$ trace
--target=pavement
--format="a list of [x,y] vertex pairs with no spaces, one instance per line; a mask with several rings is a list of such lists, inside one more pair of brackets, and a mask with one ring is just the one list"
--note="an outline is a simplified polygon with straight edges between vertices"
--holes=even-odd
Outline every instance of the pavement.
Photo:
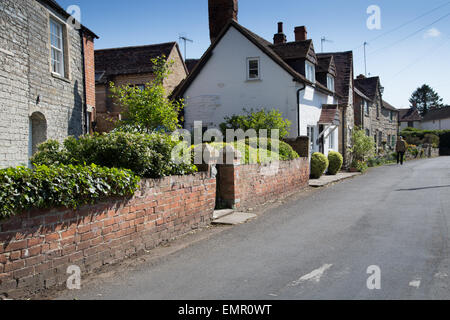
[[450,156],[408,162],[401,166],[385,166],[371,169],[368,173],[325,188],[316,189],[307,196],[281,204],[268,210],[249,222],[232,227],[225,227],[223,231],[175,252],[156,262],[140,264],[136,267],[92,283],[82,282],[82,290],[61,292],[58,299],[160,299],[164,300],[183,299],[339,299],[450,299],[450,252],[449,248],[450,196]]
[[340,172],[335,175],[324,175],[322,176],[318,179],[310,179],[309,184],[310,187],[323,187],[331,184],[337,182],[347,179],[355,177],[362,174],[359,172]]

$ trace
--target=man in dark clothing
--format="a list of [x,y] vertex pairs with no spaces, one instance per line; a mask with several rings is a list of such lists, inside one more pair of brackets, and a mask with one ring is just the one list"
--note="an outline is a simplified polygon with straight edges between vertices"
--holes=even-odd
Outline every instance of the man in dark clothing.
[[403,138],[404,137],[400,137],[396,144],[397,160],[397,164],[399,164],[399,162],[402,166],[404,161],[404,156],[407,149],[407,145],[406,142]]

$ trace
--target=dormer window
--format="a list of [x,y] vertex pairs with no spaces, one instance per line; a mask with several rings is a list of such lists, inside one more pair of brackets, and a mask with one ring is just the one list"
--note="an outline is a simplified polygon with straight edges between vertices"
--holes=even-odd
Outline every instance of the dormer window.
[[315,83],[315,66],[311,63],[307,61],[305,63],[305,75],[306,79],[312,82],[313,83]]
[[247,58],[247,80],[260,80],[260,59],[258,58]]
[[332,75],[328,74],[327,77],[327,87],[330,91],[334,92],[335,90],[335,79]]

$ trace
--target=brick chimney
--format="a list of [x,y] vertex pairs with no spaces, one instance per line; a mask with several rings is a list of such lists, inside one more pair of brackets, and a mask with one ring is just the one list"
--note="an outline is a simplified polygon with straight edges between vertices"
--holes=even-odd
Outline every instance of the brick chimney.
[[362,74],[361,74],[357,76],[357,79],[366,79],[366,76]]
[[283,22],[278,22],[278,33],[275,34],[273,40],[275,45],[278,44],[282,44],[287,42],[286,36],[283,32]]
[[296,42],[300,41],[304,41],[307,40],[307,31],[305,26],[298,26],[300,27],[295,27],[294,34],[295,32],[295,40]]
[[220,33],[230,20],[238,21],[238,0],[208,0],[209,10],[210,39],[212,43],[217,38]]

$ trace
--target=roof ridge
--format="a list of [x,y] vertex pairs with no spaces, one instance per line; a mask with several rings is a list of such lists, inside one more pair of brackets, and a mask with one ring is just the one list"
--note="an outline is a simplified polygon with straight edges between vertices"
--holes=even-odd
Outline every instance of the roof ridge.
[[160,46],[172,44],[174,46],[178,43],[175,41],[171,41],[173,42],[167,42],[154,44],[144,45],[133,46],[117,47],[100,49],[96,49],[95,52],[106,51],[122,50],[129,49],[133,49],[146,48],[156,46]]

